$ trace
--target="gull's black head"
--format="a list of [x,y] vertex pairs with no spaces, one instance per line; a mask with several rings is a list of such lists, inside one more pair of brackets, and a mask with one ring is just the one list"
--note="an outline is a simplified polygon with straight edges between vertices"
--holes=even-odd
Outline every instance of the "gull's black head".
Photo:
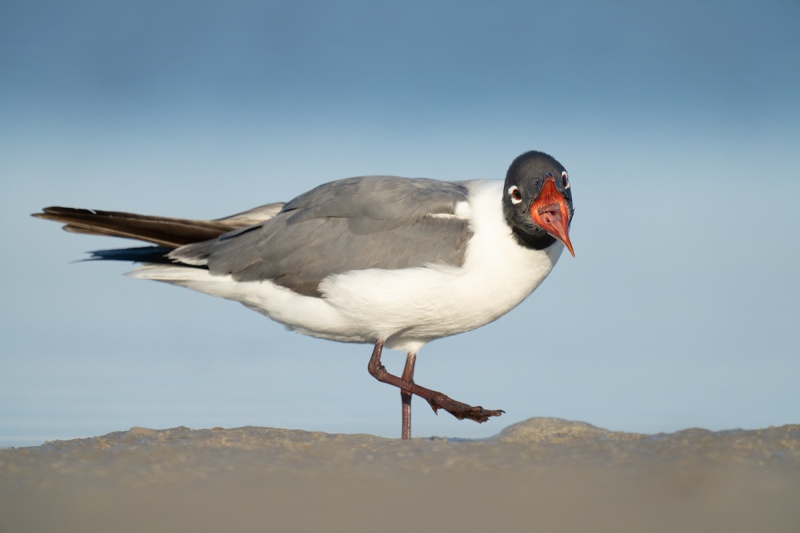
[[568,234],[569,226],[574,212],[570,184],[567,171],[556,159],[542,152],[530,151],[521,155],[514,160],[508,170],[503,191],[503,208],[505,216],[516,238],[521,245],[537,249],[544,249],[551,245],[558,239],[575,255]]

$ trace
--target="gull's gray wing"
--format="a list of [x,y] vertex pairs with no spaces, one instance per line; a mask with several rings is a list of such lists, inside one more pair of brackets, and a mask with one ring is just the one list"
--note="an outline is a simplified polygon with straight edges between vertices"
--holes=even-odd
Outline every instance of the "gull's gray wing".
[[398,269],[437,263],[462,265],[467,241],[471,235],[467,219],[455,216],[457,203],[467,201],[467,190],[463,183],[379,176],[340,180],[322,185],[290,201],[272,218],[254,226],[225,234],[214,240],[180,247],[170,254],[171,259],[197,265],[205,264],[214,274],[229,274],[240,281],[269,280],[306,295],[319,296],[318,285],[328,275],[369,268]]

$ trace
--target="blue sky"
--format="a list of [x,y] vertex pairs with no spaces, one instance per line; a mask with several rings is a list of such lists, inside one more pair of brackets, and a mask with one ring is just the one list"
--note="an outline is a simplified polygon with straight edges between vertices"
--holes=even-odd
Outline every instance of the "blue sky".
[[[796,2],[453,2],[169,2],[4,2],[0,8],[0,212],[7,233],[0,273],[0,447],[141,427],[256,425],[399,436],[399,394],[366,374],[369,346],[336,344],[291,333],[239,305],[173,287],[124,278],[130,264],[73,263],[86,251],[118,246],[125,241],[70,235],[27,215],[47,205],[64,205],[199,218],[222,216],[271,201],[286,200],[326,180],[376,173],[453,179],[502,178],[512,158],[529,148],[550,152],[569,169],[577,212],[571,234],[577,257],[564,256],[551,276],[529,300],[495,324],[426,346],[418,358],[417,381],[463,401],[506,410],[504,417],[483,426],[432,413],[423,402],[415,401],[414,435],[481,437],[534,415],[577,419],[613,429],[654,432],[699,426],[716,429],[796,423],[800,407],[797,329],[800,299],[797,200],[800,192],[800,7]],[[399,372],[403,356],[385,355],[388,368]]]

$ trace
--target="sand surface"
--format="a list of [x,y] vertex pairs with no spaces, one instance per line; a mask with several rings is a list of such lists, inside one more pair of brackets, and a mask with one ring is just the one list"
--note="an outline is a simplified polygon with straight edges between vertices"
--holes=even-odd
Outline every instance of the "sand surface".
[[800,425],[720,432],[692,429],[669,434],[650,435],[610,432],[584,423],[536,418],[507,428],[487,441],[418,439],[406,442],[367,435],[341,435],[257,427],[194,430],[182,427],[163,430],[138,428],[94,438],[49,442],[37,447],[0,450],[0,532],[104,532],[385,531],[690,532],[800,532]]

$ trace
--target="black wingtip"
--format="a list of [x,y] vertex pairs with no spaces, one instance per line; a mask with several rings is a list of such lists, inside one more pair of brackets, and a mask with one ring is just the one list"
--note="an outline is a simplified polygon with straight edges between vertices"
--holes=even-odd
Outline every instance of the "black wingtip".
[[89,252],[90,256],[85,261],[103,260],[120,261],[128,261],[136,263],[163,264],[174,264],[174,262],[166,256],[173,249],[168,247],[158,246],[148,246],[144,247],[98,250]]
[[132,263],[166,265],[177,265],[188,268],[208,269],[206,265],[196,265],[188,264],[172,259],[167,255],[174,249],[166,246],[147,246],[143,247],[97,250],[89,252],[90,256],[83,261],[128,261]]

